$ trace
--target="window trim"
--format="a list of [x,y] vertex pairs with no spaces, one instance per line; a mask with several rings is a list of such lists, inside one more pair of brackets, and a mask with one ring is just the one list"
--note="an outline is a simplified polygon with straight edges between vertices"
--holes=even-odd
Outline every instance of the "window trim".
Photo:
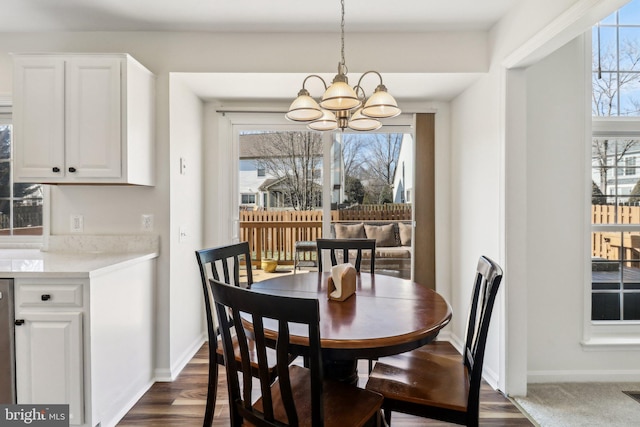
[[[640,231],[640,224],[592,224],[590,214],[588,214],[587,233],[585,244],[587,258],[585,263],[586,267],[584,329],[583,339],[580,343],[584,351],[605,351],[636,350],[640,349],[640,320],[618,320],[614,321],[602,320],[591,320],[592,279],[591,274],[591,232],[596,231],[609,231],[613,230]],[[591,133],[588,138],[588,148],[586,152],[587,164],[586,173],[588,177],[587,186],[587,212],[591,212],[592,203],[591,198],[592,163],[591,149],[593,138],[602,137],[618,138],[625,137],[632,137],[640,139],[640,117],[619,117],[592,117],[591,126]]]
[[[38,236],[16,235],[4,236],[0,236],[0,248],[34,248],[38,249],[42,247],[46,241],[45,237],[50,234],[50,214],[49,210],[50,194],[50,190],[49,186],[43,184],[42,208],[43,222],[42,235]],[[0,97],[0,124],[12,124],[12,105],[9,99],[5,97]],[[13,172],[13,151],[12,149],[11,162],[11,169]]]

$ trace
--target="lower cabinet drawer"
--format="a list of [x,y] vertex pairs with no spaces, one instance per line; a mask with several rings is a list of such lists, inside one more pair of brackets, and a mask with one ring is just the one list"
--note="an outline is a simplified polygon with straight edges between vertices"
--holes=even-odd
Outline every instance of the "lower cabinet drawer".
[[19,285],[17,307],[82,307],[83,303],[83,288],[82,284],[34,284],[24,283]]

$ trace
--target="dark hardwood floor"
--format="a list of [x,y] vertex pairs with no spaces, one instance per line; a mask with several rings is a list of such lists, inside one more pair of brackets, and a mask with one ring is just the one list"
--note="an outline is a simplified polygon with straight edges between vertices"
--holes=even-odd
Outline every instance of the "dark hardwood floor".
[[[185,368],[174,382],[156,382],[121,421],[117,426],[121,427],[151,426],[182,427],[201,426],[206,400],[206,390],[208,371],[208,347],[206,343]],[[506,426],[529,426],[533,425],[507,398],[484,383],[481,390],[480,425],[493,427]],[[217,403],[213,426],[229,426],[229,410],[224,370],[221,366],[219,378]],[[397,413],[392,413],[392,427],[433,426],[450,426],[450,424]],[[359,368],[361,386],[366,382],[367,362],[363,361]],[[448,342],[445,346],[445,351],[456,351]]]

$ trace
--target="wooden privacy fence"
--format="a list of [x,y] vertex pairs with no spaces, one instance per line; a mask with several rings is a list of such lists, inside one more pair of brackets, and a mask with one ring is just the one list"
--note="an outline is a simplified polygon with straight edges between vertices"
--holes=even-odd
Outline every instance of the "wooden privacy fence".
[[[276,259],[280,265],[294,265],[295,241],[313,241],[322,236],[322,224],[323,214],[321,210],[312,211],[240,211],[240,241],[248,241],[251,251],[254,265],[260,267],[262,259]],[[360,221],[411,220],[411,205],[392,205],[386,208],[387,204],[373,207],[335,211],[331,211],[331,222],[350,221]],[[306,258],[315,255],[306,252]]]
[[[639,267],[638,260],[640,253],[640,232],[622,232],[618,231],[612,232],[596,231],[591,233],[592,257],[615,261],[625,260],[624,265],[628,267]],[[591,220],[592,224],[636,224],[640,225],[640,206],[616,205],[592,205],[592,215]]]

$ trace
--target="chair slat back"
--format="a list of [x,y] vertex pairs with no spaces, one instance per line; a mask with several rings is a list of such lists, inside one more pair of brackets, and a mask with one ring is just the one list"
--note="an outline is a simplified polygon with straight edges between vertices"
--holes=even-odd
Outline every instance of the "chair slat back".
[[468,370],[470,385],[469,391],[468,414],[479,413],[479,393],[482,375],[482,369],[488,331],[494,304],[503,275],[503,271],[499,265],[487,257],[481,256],[478,262],[469,314],[464,355],[463,360]]
[[[319,315],[319,305],[316,299],[294,298],[265,294],[227,285],[212,278],[209,282],[222,332],[232,425],[240,427],[244,419],[257,426],[297,426],[299,421],[293,396],[288,366],[291,349],[289,323],[305,324],[309,335],[309,366],[311,374],[312,426],[317,427],[322,426],[324,418],[322,396],[322,368],[320,348]],[[262,412],[252,406],[252,383],[246,330],[238,325],[243,325],[243,318],[250,321],[252,326],[252,337],[255,343],[259,367],[260,392],[262,399]],[[273,396],[271,384],[267,372],[267,362],[266,349],[269,339],[265,333],[265,328],[272,330],[276,328],[278,332],[276,344],[278,379],[280,392],[280,396]],[[242,359],[240,364],[227,362],[235,360],[232,338],[231,321],[223,314],[228,308],[232,314]],[[274,418],[274,402],[282,402],[288,420],[278,420]],[[239,376],[244,379],[241,395]]]
[[329,250],[332,267],[338,264],[338,260],[336,254],[342,252],[342,262],[346,263],[351,261],[350,257],[351,251],[355,251],[356,254],[354,266],[357,272],[360,272],[363,255],[363,251],[370,251],[370,273],[373,274],[375,270],[375,265],[376,243],[375,239],[362,239],[358,238],[340,239],[322,239],[320,238],[316,240],[317,248],[317,258],[320,272],[323,272],[323,266],[322,257],[325,250]]
[[[237,286],[245,286],[250,288],[253,282],[251,263],[251,258],[248,241],[238,243],[195,251],[200,269],[201,278],[205,287],[208,278],[212,278]],[[241,283],[240,276],[240,268],[243,261],[246,272],[246,283]]]
[[[199,268],[204,295],[205,309],[209,342],[211,352],[215,353],[217,350],[217,338],[219,333],[215,326],[211,297],[208,282],[209,278],[213,278],[217,280],[222,280],[226,283],[241,287],[240,274],[239,275],[241,260],[244,259],[246,270],[246,286],[249,287],[253,284],[253,280],[249,247],[247,242],[240,243],[198,250],[195,253]],[[231,271],[233,271],[233,276],[230,274],[229,263],[231,263]]]

